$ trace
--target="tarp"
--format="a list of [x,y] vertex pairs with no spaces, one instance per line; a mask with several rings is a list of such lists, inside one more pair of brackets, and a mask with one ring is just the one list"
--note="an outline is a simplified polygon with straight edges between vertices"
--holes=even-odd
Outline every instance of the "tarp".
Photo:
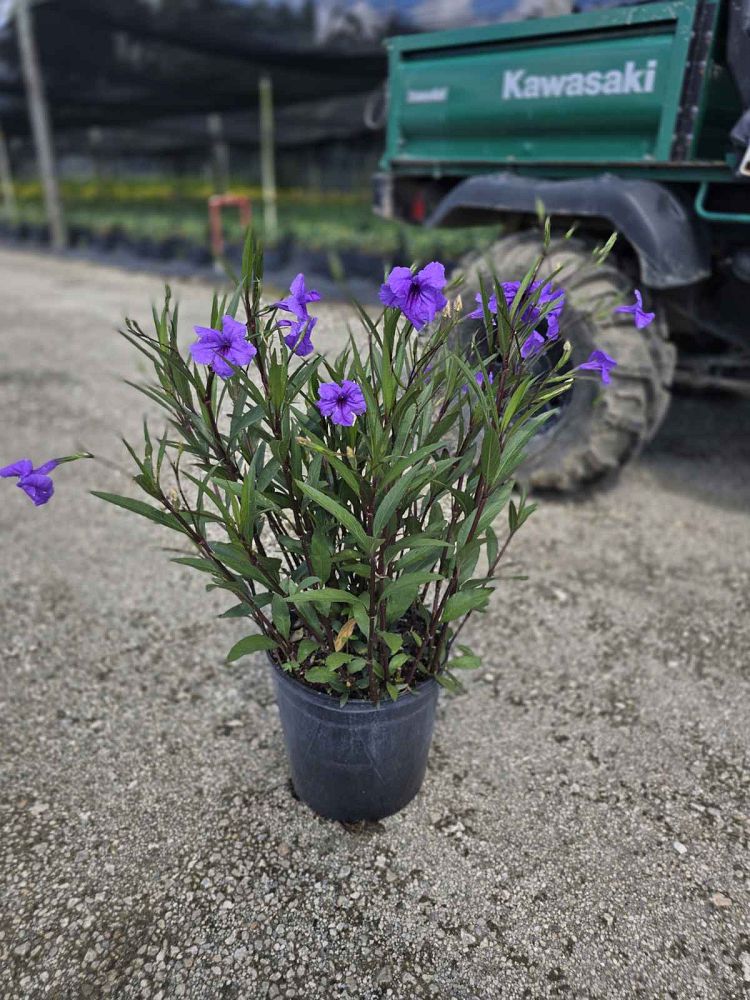
[[[314,102],[331,113],[327,120],[332,136],[361,131],[364,97],[382,84],[387,71],[383,39],[391,34],[490,22],[559,11],[566,0],[283,0],[42,0],[33,11],[42,68],[56,135],[93,126],[108,129],[123,127],[134,144],[154,147],[150,129],[161,129],[183,116],[199,116],[216,111],[251,116],[257,107],[257,82],[264,73],[272,76],[276,109],[294,106],[310,112]],[[26,135],[28,122],[12,24],[0,33],[0,120],[8,135]],[[312,115],[317,134],[325,133],[325,115]]]

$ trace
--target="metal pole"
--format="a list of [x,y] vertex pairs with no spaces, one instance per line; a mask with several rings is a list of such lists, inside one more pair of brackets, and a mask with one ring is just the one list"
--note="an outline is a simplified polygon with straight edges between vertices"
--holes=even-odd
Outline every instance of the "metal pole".
[[56,172],[51,129],[29,4],[29,0],[17,0],[15,12],[18,43],[39,170],[43,187],[45,204],[52,245],[56,250],[64,249],[67,243],[67,235]]
[[229,161],[229,147],[224,138],[222,116],[217,113],[207,114],[207,126],[211,141],[213,184],[215,193],[226,193],[229,189],[230,166]]
[[13,182],[10,158],[6,139],[1,125],[0,128],[0,187],[2,191],[3,209],[6,219],[10,222],[15,222],[17,218],[17,206]]
[[261,179],[264,210],[264,226],[266,241],[274,242],[278,233],[277,200],[275,170],[274,123],[272,82],[270,76],[262,75],[259,82],[260,118],[260,143]]

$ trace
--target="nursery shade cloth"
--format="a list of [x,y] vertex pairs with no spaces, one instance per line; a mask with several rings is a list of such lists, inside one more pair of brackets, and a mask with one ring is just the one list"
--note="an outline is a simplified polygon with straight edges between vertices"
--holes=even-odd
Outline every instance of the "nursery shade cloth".
[[[363,97],[382,83],[387,71],[383,39],[391,34],[476,24],[563,11],[568,0],[366,0],[76,0],[43,0],[33,6],[36,34],[56,136],[70,128],[140,126],[129,142],[153,146],[152,132],[162,131],[165,120],[217,111],[249,115],[257,104],[257,79],[267,72],[273,77],[275,108],[302,104],[328,110],[327,122],[334,136],[361,131]],[[7,135],[28,133],[28,123],[13,24],[0,28],[0,116]],[[327,137],[319,119],[315,140]],[[277,129],[281,143],[284,129]],[[255,124],[241,119],[242,126]]]

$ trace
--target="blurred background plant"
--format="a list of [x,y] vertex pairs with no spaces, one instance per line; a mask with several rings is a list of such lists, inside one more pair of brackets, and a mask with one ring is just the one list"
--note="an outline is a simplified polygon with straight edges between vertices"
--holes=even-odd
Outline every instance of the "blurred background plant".
[[[433,232],[373,217],[369,183],[384,148],[386,53],[384,40],[392,35],[542,16],[569,8],[569,0],[480,0],[456,6],[433,0],[122,0],[0,0],[0,239],[94,252],[116,251],[135,260],[173,259],[208,268],[222,252],[211,245],[207,200],[213,194],[245,195],[250,199],[254,226],[277,253],[267,255],[266,267],[285,282],[300,267],[337,274],[326,262],[326,253],[347,254],[347,274],[369,279],[375,289],[385,266],[397,259],[457,261],[467,250],[490,246],[498,231],[485,228]],[[228,210],[223,218],[226,254],[238,264],[241,222]],[[289,261],[294,254],[318,254],[317,260]]]
[[[300,249],[365,252],[389,260],[396,257],[417,260],[433,259],[454,260],[469,250],[489,246],[497,237],[499,228],[486,226],[433,231],[379,218],[372,213],[369,192],[324,192],[302,188],[281,189],[277,194],[278,242],[290,241]],[[207,248],[209,236],[207,201],[213,190],[210,182],[197,178],[173,178],[67,181],[60,185],[68,223],[75,239],[82,228],[91,236],[117,232],[133,240],[181,238]],[[45,211],[41,184],[32,180],[17,185],[19,223],[37,226],[45,225]],[[237,180],[231,182],[231,192],[248,196],[252,202],[254,223],[263,232],[263,208],[260,188]],[[238,216],[227,211],[224,223],[227,241],[231,244],[241,241],[242,229]]]

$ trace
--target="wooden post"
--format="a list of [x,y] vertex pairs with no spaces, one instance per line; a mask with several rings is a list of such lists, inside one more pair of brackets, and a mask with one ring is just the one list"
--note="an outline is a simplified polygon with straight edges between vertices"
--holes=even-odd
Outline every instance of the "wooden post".
[[259,82],[260,120],[260,149],[262,193],[264,209],[264,227],[266,241],[272,243],[276,240],[278,228],[276,182],[275,174],[274,123],[272,82],[270,76],[264,74]]
[[18,44],[39,171],[43,187],[46,212],[52,245],[57,250],[64,249],[67,243],[67,235],[56,172],[51,128],[36,44],[34,36],[32,18],[28,0],[17,0],[15,9]]
[[211,138],[212,172],[214,192],[221,194],[227,193],[229,189],[230,175],[229,148],[224,138],[222,116],[217,113],[212,113],[207,116],[207,128]]
[[17,206],[13,182],[10,158],[6,139],[1,125],[0,127],[0,188],[2,192],[3,212],[8,222],[15,222],[17,218]]
[[97,126],[91,126],[86,131],[93,179],[98,182],[101,175],[99,157],[102,141],[102,129]]

